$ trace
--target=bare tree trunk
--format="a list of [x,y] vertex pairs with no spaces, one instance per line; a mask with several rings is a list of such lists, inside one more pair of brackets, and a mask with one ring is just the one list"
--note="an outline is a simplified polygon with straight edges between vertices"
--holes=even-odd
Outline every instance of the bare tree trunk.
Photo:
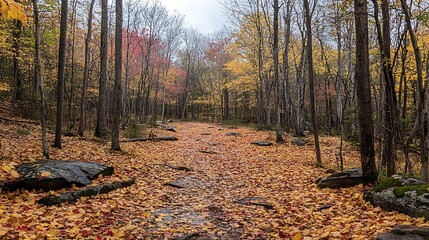
[[360,149],[361,159],[364,181],[366,183],[372,183],[376,181],[378,176],[375,163],[374,138],[374,130],[372,116],[372,110],[370,84],[369,64],[368,29],[368,17],[367,0],[354,0],[355,11],[356,43],[356,69],[355,73],[358,104],[359,125],[360,133]]
[[60,32],[59,51],[58,68],[57,91],[57,103],[56,126],[54,147],[60,149],[62,148],[61,138],[62,136],[63,112],[63,108],[64,102],[63,98],[64,92],[64,78],[66,54],[67,30],[68,1],[69,0],[61,0],[61,15]]
[[160,80],[159,80],[161,76],[160,72],[161,70],[161,66],[159,66],[157,70],[157,75],[155,81],[155,90],[153,103],[152,116],[152,122],[155,124],[158,118],[158,105],[159,99],[158,101],[159,90]]
[[427,135],[429,126],[427,116],[425,109],[425,95],[423,85],[423,69],[420,50],[418,45],[417,38],[413,29],[410,16],[411,14],[405,0],[401,0],[401,5],[404,13],[408,31],[410,35],[411,41],[414,51],[415,58],[417,70],[416,96],[417,112],[416,122],[418,127],[418,132],[420,143],[421,152],[420,157],[422,167],[421,171],[423,180],[427,181],[429,180],[428,147],[428,137]]
[[130,54],[131,43],[130,28],[131,14],[133,10],[131,7],[132,2],[126,2],[127,10],[126,9],[127,13],[126,36],[125,65],[125,82],[123,87],[122,96],[122,105],[123,110],[122,121],[122,128],[124,128],[126,124],[129,120],[131,112],[131,104],[129,100],[128,99],[129,92],[130,64],[130,58],[131,52]]
[[107,135],[106,128],[106,122],[107,88],[107,47],[108,43],[107,39],[108,23],[108,4],[107,0],[101,0],[102,9],[101,30],[100,67],[99,95],[98,103],[97,126],[96,124],[95,137],[104,137]]
[[303,34],[301,57],[299,65],[296,72],[297,72],[297,87],[298,92],[297,96],[298,104],[296,112],[296,119],[295,134],[298,136],[303,136],[304,134],[304,115],[305,93],[305,85],[306,80],[304,72],[305,72],[305,66],[306,66],[305,62],[306,54],[308,54],[305,50],[306,47],[304,35]]
[[279,72],[279,49],[278,45],[279,21],[278,17],[279,13],[279,5],[278,0],[274,0],[274,21],[273,25],[274,31],[273,55],[274,69],[274,87],[275,109],[275,123],[276,143],[282,143],[283,141],[281,126],[280,103],[280,95]]
[[285,28],[284,33],[284,41],[283,66],[283,86],[284,108],[284,115],[285,115],[284,119],[287,130],[288,131],[292,121],[291,117],[292,111],[291,106],[292,106],[290,93],[289,76],[290,71],[289,66],[289,50],[291,30],[291,19],[292,11],[291,0],[287,0],[285,7],[287,8],[285,10],[286,12],[284,16],[283,15]]
[[318,129],[316,109],[316,104],[314,84],[313,56],[312,30],[311,25],[311,19],[310,8],[308,0],[304,0],[305,16],[306,20],[307,40],[307,52],[308,70],[310,94],[310,101],[311,115],[313,131],[314,139],[315,143],[316,157],[317,162],[316,163],[317,167],[322,167],[321,155],[320,150],[319,142]]
[[402,111],[401,116],[402,119],[406,119],[407,115],[407,109],[408,93],[408,89],[406,71],[406,65],[408,53],[408,49],[407,48],[408,44],[405,43],[405,46],[403,46],[401,57],[401,70],[400,81],[399,102],[401,104],[403,104],[401,108]]
[[342,53],[342,33],[340,15],[340,8],[336,9],[336,23],[337,45],[337,54],[338,52],[337,61],[337,66],[338,70],[336,77],[336,101],[337,121],[337,125],[338,127],[339,125],[342,130],[343,112],[343,107],[342,92],[343,88],[342,84],[344,71]]
[[[307,39],[305,27],[305,19],[302,24],[298,20],[298,26],[301,37],[301,54],[298,65],[295,59],[296,76],[297,80],[297,92],[296,96],[297,100],[296,114],[295,133],[296,136],[304,136],[304,128],[305,124],[304,113],[305,101],[306,79],[306,72],[307,66],[306,62],[307,56],[306,58],[307,50],[306,43]],[[295,54],[294,58],[297,59],[297,57]]]
[[256,22],[256,26],[258,34],[258,45],[257,49],[258,65],[258,73],[260,84],[260,109],[263,110],[257,114],[263,114],[261,120],[260,124],[266,126],[270,125],[271,120],[270,119],[267,91],[267,80],[264,75],[264,59],[263,57],[265,45],[264,42],[264,30],[262,26],[262,22],[261,18],[260,13],[261,8],[259,0],[258,0],[256,4],[256,11],[258,12]]
[[380,23],[378,17],[378,4],[376,0],[373,1],[375,12],[375,17],[379,43],[381,51],[381,55],[383,75],[385,90],[385,99],[384,106],[385,110],[384,119],[384,134],[383,147],[382,162],[387,164],[387,176],[390,176],[396,173],[396,168],[395,164],[396,158],[396,138],[398,135],[399,122],[396,121],[398,116],[396,95],[391,62],[390,45],[390,18],[388,2],[387,0],[382,1],[383,28],[381,31]]
[[223,120],[228,120],[230,118],[229,115],[230,110],[229,109],[229,92],[227,88],[225,87],[222,92],[223,96]]
[[[70,94],[68,97],[68,117],[69,119],[67,127],[67,131],[71,132],[75,125],[74,108],[74,103],[73,105],[75,88],[74,86],[75,76],[75,53],[76,37],[77,13],[76,4],[77,6],[77,0],[73,0],[72,18],[71,21],[72,26],[72,30],[71,49],[70,48],[71,54],[71,67],[70,72],[71,70],[70,83]],[[67,97],[67,93],[66,91],[66,95]]]
[[93,12],[95,1],[96,0],[91,0],[88,16],[88,20],[87,27],[88,25],[88,30],[85,41],[85,54],[84,77],[82,87],[82,94],[81,98],[80,115],[79,128],[78,135],[82,137],[84,136],[85,127],[86,115],[87,90],[88,86],[89,74],[90,49],[90,45],[92,36],[92,26]]
[[42,141],[43,157],[49,160],[49,150],[47,140],[46,128],[47,122],[47,115],[48,117],[46,102],[45,98],[44,85],[43,75],[41,65],[41,56],[40,41],[41,43],[40,36],[40,25],[38,5],[38,0],[33,0],[33,6],[35,30],[35,60],[36,80],[38,84],[40,95],[40,108],[41,114],[42,136]]
[[22,82],[22,75],[20,67],[20,41],[22,29],[22,22],[19,20],[15,20],[16,25],[16,29],[13,30],[13,61],[14,83],[14,102],[22,100],[23,95]]
[[113,103],[112,107],[113,119],[112,140],[112,144],[111,149],[115,151],[121,151],[119,140],[122,110],[122,48],[122,27],[123,19],[122,0],[116,0],[116,9],[115,40],[115,77],[113,93]]

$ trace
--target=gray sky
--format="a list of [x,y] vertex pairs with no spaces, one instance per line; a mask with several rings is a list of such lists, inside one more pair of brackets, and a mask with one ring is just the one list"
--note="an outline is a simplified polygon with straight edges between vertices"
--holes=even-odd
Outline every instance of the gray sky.
[[213,33],[222,28],[222,27],[225,22],[225,18],[222,11],[222,6],[219,2],[219,0],[160,0],[163,5],[167,7],[170,12],[176,11],[180,13],[185,16],[185,24],[191,26],[195,27],[199,32],[206,34]]

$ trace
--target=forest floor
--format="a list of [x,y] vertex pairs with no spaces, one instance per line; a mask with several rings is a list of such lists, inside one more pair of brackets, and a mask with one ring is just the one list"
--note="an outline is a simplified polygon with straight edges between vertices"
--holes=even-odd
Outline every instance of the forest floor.
[[[154,128],[156,136],[175,135],[179,141],[122,143],[123,153],[110,152],[109,143],[90,138],[63,137],[63,150],[50,149],[51,159],[91,161],[109,164],[115,168],[114,176],[97,178],[92,185],[135,178],[137,182],[130,187],[88,198],[82,198],[77,203],[48,207],[38,205],[35,201],[48,194],[40,191],[20,191],[12,193],[0,192],[0,239],[175,239],[247,239],[369,239],[399,224],[427,225],[423,219],[414,219],[395,212],[386,212],[363,201],[364,186],[337,190],[319,189],[314,182],[325,174],[326,169],[336,168],[339,140],[334,137],[321,137],[322,158],[325,169],[316,168],[314,152],[310,137],[308,146],[299,147],[291,144],[292,136],[287,135],[284,143],[266,147],[255,146],[249,143],[258,140],[267,140],[273,142],[274,133],[245,127],[232,128],[227,126],[213,124],[184,122],[172,124],[178,132],[174,133]],[[40,126],[24,123],[15,123],[0,120],[1,146],[0,181],[17,177],[13,167],[21,162],[38,160],[41,156]],[[359,166],[357,148],[346,143],[344,159],[347,167]],[[262,199],[256,199],[272,205],[273,209],[267,209],[262,206],[240,204],[236,201],[247,197],[257,197]],[[170,187],[164,184],[178,179],[183,188]],[[187,172],[170,168],[165,165],[189,167],[192,171]],[[230,132],[237,132],[240,136],[226,136]],[[53,142],[53,134],[49,133],[49,141]]]

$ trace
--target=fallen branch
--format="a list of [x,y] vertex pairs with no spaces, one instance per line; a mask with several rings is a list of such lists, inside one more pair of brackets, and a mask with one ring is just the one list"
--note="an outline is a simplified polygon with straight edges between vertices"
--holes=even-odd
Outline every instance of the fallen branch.
[[164,137],[158,137],[140,138],[131,139],[123,140],[119,141],[123,143],[133,142],[137,142],[152,141],[158,142],[159,141],[176,141],[179,139],[173,136],[166,136]]
[[181,188],[185,188],[185,185],[183,183],[176,181],[172,182],[169,182],[164,184],[165,186],[169,186],[181,189]]
[[95,186],[80,190],[67,192],[64,193],[59,196],[53,195],[49,195],[38,200],[37,203],[47,206],[57,205],[61,205],[63,203],[71,203],[75,202],[80,198],[85,196],[88,197],[110,192],[118,189],[128,187],[135,183],[135,178],[130,180],[121,182],[116,182]]
[[0,117],[0,120],[3,120],[12,122],[23,123],[34,124],[38,124],[40,123],[36,121],[26,120],[13,119],[4,117]]
[[205,154],[217,154],[217,153],[213,151],[201,150],[198,152]]
[[167,164],[154,164],[158,166],[167,167],[175,170],[184,171],[191,171],[193,170],[189,168],[184,166],[175,166]]

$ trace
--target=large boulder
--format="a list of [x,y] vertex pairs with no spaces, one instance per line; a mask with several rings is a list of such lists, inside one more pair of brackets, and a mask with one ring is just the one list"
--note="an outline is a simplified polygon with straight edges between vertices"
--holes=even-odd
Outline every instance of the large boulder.
[[378,240],[425,240],[429,239],[429,228],[425,228],[407,225],[402,225],[398,226],[393,229],[388,233],[378,235],[375,239]]
[[385,210],[390,211],[396,210],[396,211],[415,217],[423,217],[427,220],[429,220],[429,184],[415,178],[409,178],[396,175],[391,178],[389,178],[364,194],[364,199],[374,205],[380,207]]
[[360,184],[363,183],[363,176],[362,169],[356,168],[354,169],[350,169],[321,178],[316,181],[316,184],[321,188],[330,188],[334,189],[341,188],[345,188],[355,186]]
[[19,189],[28,189],[26,190],[42,189],[45,191],[56,190],[70,187],[74,184],[80,187],[85,186],[91,183],[91,180],[96,178],[101,174],[105,176],[113,174],[113,167],[104,164],[93,162],[67,161],[56,160],[45,160],[34,162],[21,164],[16,167],[17,172],[21,175],[19,178],[13,181],[5,182],[2,187],[3,190],[12,191]]

